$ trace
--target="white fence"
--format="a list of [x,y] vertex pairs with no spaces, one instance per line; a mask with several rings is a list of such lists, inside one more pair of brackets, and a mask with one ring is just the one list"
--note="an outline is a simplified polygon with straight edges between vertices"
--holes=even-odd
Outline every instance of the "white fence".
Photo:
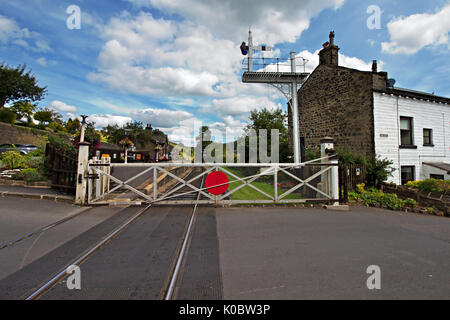
[[[89,160],[88,191],[87,204],[107,204],[109,199],[118,191],[125,189],[137,196],[140,202],[160,204],[190,204],[194,203],[203,204],[230,205],[235,204],[280,204],[314,202],[325,202],[338,204],[338,162],[331,157],[326,157],[312,161],[298,164],[241,164],[211,163],[207,164],[193,163],[154,163],[112,164],[108,158]],[[207,188],[196,186],[202,177],[205,177],[213,171],[221,171],[227,175],[230,181],[226,183],[229,187],[225,193],[217,196],[209,193]],[[111,168],[118,168],[125,169],[129,167],[138,167],[143,169],[140,173],[123,182],[111,174]],[[149,194],[145,193],[130,185],[133,181],[146,175],[150,175],[149,183],[154,184]],[[170,191],[161,192],[158,177],[163,174],[176,185]],[[184,178],[172,173],[170,169],[179,167],[191,170],[194,176]],[[307,177],[300,177],[297,173],[301,169],[315,167],[316,172]],[[242,188],[250,188],[253,196],[243,199],[241,193],[238,199],[234,197]],[[200,200],[186,200],[182,196],[190,194],[201,194]],[[309,189],[309,194],[314,193],[315,197],[301,197],[299,191],[303,189]],[[289,180],[289,188],[280,189],[279,180]],[[237,174],[239,169],[245,171],[257,172],[249,175]],[[260,178],[264,180],[264,188],[255,184]],[[110,188],[112,182],[117,184],[114,188]]]

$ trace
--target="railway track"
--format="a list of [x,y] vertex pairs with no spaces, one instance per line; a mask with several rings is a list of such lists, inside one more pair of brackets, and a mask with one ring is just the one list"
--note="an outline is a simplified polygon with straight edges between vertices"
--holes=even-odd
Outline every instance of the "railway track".
[[[80,266],[87,262],[106,247],[113,248],[115,244],[116,237],[132,225],[139,224],[139,220],[146,214],[152,214],[152,210],[161,210],[153,204],[146,204],[135,214],[100,240],[92,245],[80,255],[67,262],[63,268],[61,268],[48,278],[49,280],[45,281],[31,291],[26,293],[25,300],[35,300],[44,298],[59,284],[63,283],[65,278],[68,277],[67,271],[70,266]],[[183,266],[185,258],[189,248],[189,244],[193,229],[196,219],[198,206],[195,203],[189,216],[186,221],[182,235],[178,241],[177,249],[167,271],[158,299],[165,300],[171,300],[175,298],[176,289]],[[188,187],[183,187],[174,195],[175,199],[190,200],[199,200],[201,196],[200,192],[190,193],[193,190]],[[203,179],[196,182],[196,187],[203,187]],[[177,184],[168,191],[169,192],[182,184]],[[189,175],[193,173],[194,169]]]

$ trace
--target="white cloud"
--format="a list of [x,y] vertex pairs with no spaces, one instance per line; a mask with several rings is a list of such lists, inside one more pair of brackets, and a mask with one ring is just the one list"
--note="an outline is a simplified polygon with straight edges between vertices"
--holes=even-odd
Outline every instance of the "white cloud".
[[272,45],[283,42],[294,42],[309,25],[310,19],[325,9],[330,8],[338,9],[345,0],[281,0],[277,1],[269,0],[242,0],[238,1],[232,0],[126,0],[139,6],[155,7],[166,12],[179,14],[204,26],[221,37],[239,43],[245,38],[250,25],[260,41]]
[[[199,96],[215,95],[214,87],[219,81],[221,74],[233,72],[233,67],[239,60],[239,55],[232,42],[223,40],[215,40],[206,29],[201,30],[188,22],[179,23],[155,18],[150,14],[141,13],[135,19],[126,13],[118,18],[113,18],[105,28],[104,36],[107,41],[100,54],[98,72],[89,75],[90,80],[104,82],[114,88],[137,94],[148,95],[161,95],[180,96],[184,95]],[[215,58],[206,58],[208,50],[212,52],[216,50],[221,50],[222,56]],[[231,62],[228,57],[230,51],[235,51],[234,58]]]
[[[301,52],[296,55],[297,72],[305,72],[309,73],[313,72],[315,68],[319,65],[319,50],[317,50],[313,53],[307,50]],[[339,53],[339,65],[345,67],[359,70],[364,71],[371,71],[372,62],[366,62],[356,57],[349,57],[343,54]],[[280,71],[285,72],[290,72],[291,68],[289,63],[287,62],[280,65]],[[277,65],[271,65],[265,68],[268,71],[277,71]],[[301,66],[303,63],[303,59],[307,60],[305,69]],[[381,60],[378,64],[380,68],[383,66],[383,62]]]
[[[0,44],[7,45],[10,43],[17,45],[36,52],[46,52],[51,51],[48,41],[43,38],[39,33],[35,32],[31,32],[26,28],[21,29],[14,20],[6,17],[0,14]],[[29,43],[33,42],[33,44]]]
[[[309,25],[309,19],[325,8],[336,8],[343,4],[341,0],[314,1],[310,0],[302,1],[285,0],[277,2],[265,0],[257,2],[248,0],[240,1],[205,1],[127,0],[139,6],[150,6],[155,7],[167,13],[175,13],[187,18],[183,20],[170,20],[163,18],[156,18],[149,13],[140,12],[136,17],[124,11],[119,17],[112,18],[103,29],[102,37],[106,40],[98,58],[98,70],[88,76],[90,80],[104,83],[116,90],[142,95],[157,95],[164,96],[168,102],[179,106],[196,108],[205,113],[213,114],[221,118],[232,116],[241,120],[246,118],[251,110],[266,107],[270,109],[279,107],[278,101],[282,97],[275,88],[266,85],[242,83],[240,76],[242,57],[239,50],[240,42],[247,36],[248,24],[252,25],[256,42],[274,44],[289,41],[294,42]],[[342,65],[363,70],[371,70],[371,64],[356,58],[341,55]],[[297,55],[310,60],[305,71],[310,73],[318,64],[318,51],[313,53],[305,51]],[[149,122],[155,123],[162,117],[156,117],[151,110]],[[279,55],[279,51],[264,54],[266,56]]]
[[150,124],[154,127],[164,128],[177,126],[181,122],[193,117],[193,115],[187,112],[183,111],[178,111],[162,109],[146,108],[148,109],[137,110],[130,113],[130,114],[135,120]]
[[245,115],[249,114],[253,110],[261,110],[262,108],[266,108],[272,110],[280,107],[267,97],[239,96],[235,97],[223,99],[214,99],[212,102],[212,111],[207,108],[202,109],[205,112],[213,112],[220,115],[225,116],[225,117],[229,115],[234,116]]
[[77,107],[69,105],[66,104],[66,103],[56,100],[54,101],[52,101],[49,105],[49,107],[61,112],[65,112],[76,113],[78,112]]
[[39,58],[36,60],[41,66],[46,67],[48,62],[47,61],[45,57],[40,57],[42,58]]
[[422,13],[424,14],[416,14],[406,17],[401,17],[393,20],[388,23],[388,28],[391,38],[391,42],[382,42],[382,51],[394,54],[404,54],[409,55],[414,54],[426,46],[434,45],[449,44],[448,35],[450,31],[450,4],[448,4],[435,14]]
[[132,118],[130,117],[121,116],[108,114],[100,115],[95,114],[88,117],[87,121],[96,123],[95,124],[95,128],[100,129],[109,125],[117,125],[121,127],[125,125],[129,122],[132,122]]

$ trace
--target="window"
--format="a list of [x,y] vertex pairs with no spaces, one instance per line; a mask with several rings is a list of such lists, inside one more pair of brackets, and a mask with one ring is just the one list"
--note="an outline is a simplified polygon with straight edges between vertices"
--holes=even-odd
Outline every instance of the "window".
[[413,119],[409,117],[400,117],[400,121],[401,141],[401,146],[413,146]]
[[432,129],[423,129],[423,132],[424,146],[433,146],[433,133]]
[[445,179],[444,175],[430,174],[430,179],[444,180]]
[[416,180],[415,179],[415,167],[413,166],[402,166],[401,169],[401,181],[402,185],[405,185],[407,182]]

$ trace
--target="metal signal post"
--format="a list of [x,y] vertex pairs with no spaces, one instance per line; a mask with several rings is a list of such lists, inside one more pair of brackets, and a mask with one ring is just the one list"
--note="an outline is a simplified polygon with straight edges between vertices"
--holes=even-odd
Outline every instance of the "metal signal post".
[[303,84],[309,75],[310,74],[305,72],[301,73],[296,73],[296,59],[295,52],[290,52],[290,58],[291,72],[279,72],[277,67],[277,72],[268,72],[265,67],[260,71],[253,71],[253,55],[254,51],[271,51],[271,48],[266,46],[254,46],[253,41],[252,32],[249,31],[248,47],[244,41],[241,46],[241,51],[243,55],[248,55],[248,71],[243,73],[242,81],[245,83],[263,83],[270,84],[278,89],[288,99],[291,109],[293,117],[293,129],[294,163],[301,163],[301,154],[299,128],[298,120],[299,120],[297,92],[298,86]]

